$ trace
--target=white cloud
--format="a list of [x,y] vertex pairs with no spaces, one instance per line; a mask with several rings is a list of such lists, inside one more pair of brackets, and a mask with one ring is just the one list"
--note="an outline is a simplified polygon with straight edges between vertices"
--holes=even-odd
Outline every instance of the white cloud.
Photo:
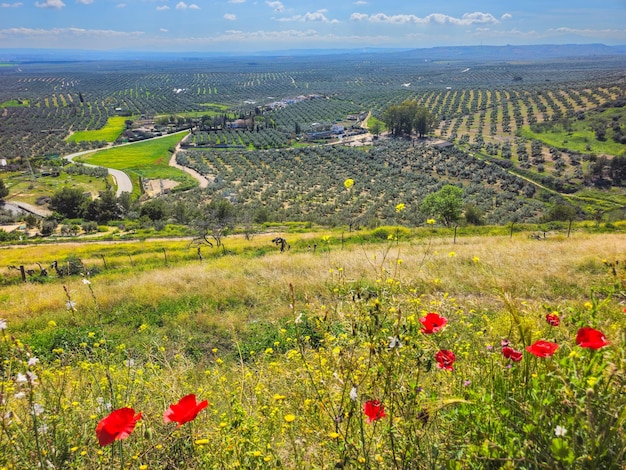
[[90,4],[94,2],[94,0],[76,0],[77,2],[78,3],[86,5]]
[[123,3],[118,3],[116,6],[116,8],[126,8],[127,4]]
[[279,1],[266,1],[266,4],[277,11],[280,11],[284,9],[284,5]]
[[241,3],[245,3],[246,0],[228,0],[228,3],[236,3],[234,4]]
[[230,14],[226,13],[228,14],[224,14],[223,18],[229,21],[235,21],[236,19],[236,15],[234,14]]
[[466,26],[476,24],[492,24],[500,22],[494,16],[488,13],[477,12],[466,13],[460,18],[450,16],[439,13],[434,13],[422,18],[415,15],[409,14],[388,15],[384,13],[380,13],[369,15],[358,13],[353,13],[349,19],[356,21],[368,21],[374,23],[405,24],[416,24],[420,25],[433,24],[448,24],[460,26]]
[[501,20],[507,20],[512,18],[512,14],[508,13],[505,13],[501,16]]
[[23,5],[21,2],[16,2],[11,4],[7,3],[4,3],[0,4],[0,7],[3,8],[17,8]]
[[366,5],[367,3],[367,2],[363,0],[359,0],[354,2],[355,5]]
[[200,10],[200,8],[199,6],[195,4],[191,4],[187,5],[185,2],[181,1],[174,7],[178,10],[192,9],[193,10]]
[[326,9],[322,9],[315,12],[308,12],[303,15],[295,15],[291,17],[287,18],[280,18],[276,21],[287,22],[295,21],[304,22],[321,22],[325,23],[334,24],[339,23],[339,21],[335,19],[331,20],[327,18],[325,14],[327,11]]
[[66,6],[65,3],[64,4],[62,0],[47,0],[44,2],[35,2],[35,6],[39,8],[53,8],[60,9]]
[[0,30],[0,38],[5,39],[11,37],[18,37],[22,38],[26,36],[41,38],[43,37],[58,38],[63,36],[74,39],[78,37],[82,38],[91,37],[105,38],[122,37],[137,37],[145,34],[139,31],[131,32],[108,30],[93,30],[78,28],[61,28],[45,29],[23,28],[9,28]]
[[160,5],[162,6],[157,6],[156,9],[158,11],[163,11],[170,10],[170,7],[167,5]]
[[160,28],[159,31],[163,33],[165,33],[169,32],[169,30],[165,28]]

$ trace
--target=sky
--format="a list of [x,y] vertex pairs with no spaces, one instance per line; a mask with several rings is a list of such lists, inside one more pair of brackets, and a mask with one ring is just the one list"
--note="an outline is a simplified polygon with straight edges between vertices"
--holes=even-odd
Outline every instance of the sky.
[[299,49],[392,48],[427,48],[441,46],[486,45],[565,44],[603,43],[609,45],[626,45],[626,0],[441,0],[427,2],[416,0],[44,0],[0,0],[0,48],[28,48],[187,52],[246,52]]

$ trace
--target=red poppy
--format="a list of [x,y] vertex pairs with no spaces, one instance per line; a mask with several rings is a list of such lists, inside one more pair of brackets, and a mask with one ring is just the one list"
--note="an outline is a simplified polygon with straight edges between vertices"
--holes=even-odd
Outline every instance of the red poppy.
[[558,348],[558,344],[551,342],[543,340],[539,340],[531,345],[526,347],[526,350],[532,354],[538,357],[549,357],[553,355]]
[[442,369],[449,370],[454,370],[453,363],[455,362],[456,358],[455,354],[449,350],[439,350],[435,355],[435,359],[437,362],[437,367]]
[[547,313],[545,318],[546,318],[547,323],[552,326],[558,326],[560,323],[560,319],[558,315],[556,314]]
[[137,422],[142,416],[141,412],[135,415],[135,411],[131,408],[128,407],[115,410],[99,422],[96,428],[96,433],[100,446],[106,446],[117,440],[122,440],[127,438],[133,431]]
[[174,422],[178,423],[177,428],[188,422],[192,421],[197,417],[198,413],[208,406],[208,402],[207,399],[197,404],[195,394],[190,394],[180,399],[178,403],[170,406],[164,413],[164,423]]
[[435,333],[442,329],[447,323],[447,319],[435,313],[430,312],[426,316],[419,319],[423,326],[421,331],[426,334],[430,334]]
[[367,418],[368,423],[387,416],[384,411],[384,405],[377,400],[369,400],[364,403],[363,407],[363,411]]
[[576,338],[576,343],[580,346],[584,348],[597,349],[604,347],[610,344],[606,339],[605,335],[601,332],[592,328],[588,327],[584,327],[579,329]]
[[510,347],[507,346],[502,348],[502,353],[504,357],[511,360],[515,362],[519,362],[521,361],[523,356],[521,352],[514,349]]

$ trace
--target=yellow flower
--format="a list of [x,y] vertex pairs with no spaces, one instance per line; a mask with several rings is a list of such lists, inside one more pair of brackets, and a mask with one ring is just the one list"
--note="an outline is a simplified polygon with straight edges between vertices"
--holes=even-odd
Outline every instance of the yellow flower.
[[277,401],[281,401],[285,399],[286,397],[286,396],[278,394],[275,394],[273,397],[273,399]]
[[591,302],[586,302],[584,305],[585,308],[588,309],[592,309],[593,306]]
[[452,252],[449,252],[448,256],[451,258],[456,257],[456,253],[454,251],[450,251]]
[[139,470],[146,470],[148,469],[148,465],[144,464],[143,464],[139,466]]
[[344,186],[346,189],[350,189],[354,184],[354,180],[349,178],[344,181]]
[[598,379],[595,377],[589,377],[587,380],[587,384],[591,387],[592,387],[596,384]]
[[50,320],[48,323],[48,327],[53,328],[57,326],[57,324],[54,320]]
[[262,455],[260,451],[255,451],[251,454],[255,457],[260,457]]
[[476,263],[480,262],[479,261],[479,258],[476,256],[473,257],[473,262]]
[[288,423],[295,421],[296,417],[296,416],[292,414],[288,414],[284,416],[284,420]]
[[396,213],[398,213],[402,212],[405,208],[406,207],[404,203],[400,203],[396,205],[395,209]]
[[331,432],[330,431],[329,436],[332,439],[336,439],[340,436],[339,433],[335,432]]
[[435,223],[435,219],[434,219],[430,218],[432,219],[427,219],[426,223],[430,225],[434,225]]
[[209,444],[209,439],[197,439],[195,442],[196,445],[205,445]]

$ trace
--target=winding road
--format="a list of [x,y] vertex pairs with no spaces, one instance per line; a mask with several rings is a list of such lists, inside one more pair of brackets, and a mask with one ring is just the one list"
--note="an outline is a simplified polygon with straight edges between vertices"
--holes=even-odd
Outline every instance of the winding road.
[[[108,172],[114,179],[117,187],[116,194],[118,198],[124,192],[132,193],[133,187],[132,182],[129,176],[121,170],[111,168],[107,168]],[[180,144],[178,144],[174,153],[170,160],[169,165],[182,170],[186,172],[199,181],[201,187],[206,187],[208,181],[203,176],[191,169],[176,164],[176,153],[180,148]],[[113,147],[112,142],[105,147],[98,149],[78,152],[62,157],[70,162],[74,163],[74,158],[88,154],[93,153]],[[187,133],[188,129],[174,133],[152,138],[151,140],[158,139],[181,133]],[[116,145],[116,148],[123,146],[133,145],[147,140],[142,141],[132,142]],[[93,167],[100,166],[84,163],[85,166]]]

